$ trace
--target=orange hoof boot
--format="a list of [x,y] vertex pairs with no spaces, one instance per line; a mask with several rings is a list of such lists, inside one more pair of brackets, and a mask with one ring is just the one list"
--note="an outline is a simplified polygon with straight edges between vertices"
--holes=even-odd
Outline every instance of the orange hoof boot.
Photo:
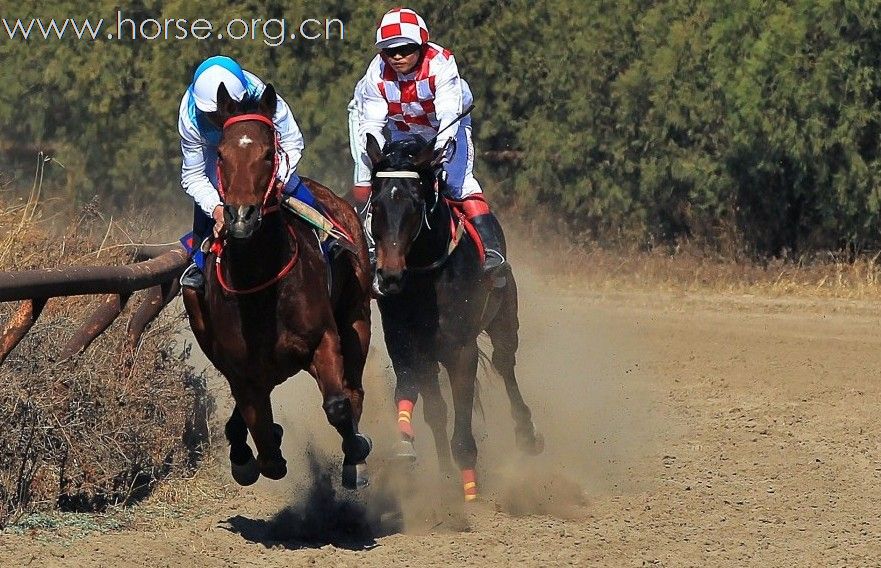
[[476,471],[472,469],[465,469],[461,471],[462,477],[464,493],[464,498],[466,502],[470,502],[475,501],[478,497],[478,493],[476,475]]

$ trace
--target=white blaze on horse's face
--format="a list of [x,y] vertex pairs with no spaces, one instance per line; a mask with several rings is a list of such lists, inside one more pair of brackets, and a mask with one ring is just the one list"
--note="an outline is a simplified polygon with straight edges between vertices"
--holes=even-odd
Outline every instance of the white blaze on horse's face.
[[390,193],[390,197],[393,199],[395,199],[398,188],[397,186],[393,186]]
[[244,135],[239,139],[238,144],[240,147],[245,148],[250,145],[253,141],[251,138],[246,135]]

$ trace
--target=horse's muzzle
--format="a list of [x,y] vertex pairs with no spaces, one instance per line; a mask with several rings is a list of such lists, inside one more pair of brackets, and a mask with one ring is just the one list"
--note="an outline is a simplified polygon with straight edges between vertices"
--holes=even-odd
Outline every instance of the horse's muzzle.
[[374,291],[381,296],[400,293],[402,291],[404,282],[404,272],[399,270],[391,270],[383,268],[377,268],[374,279],[373,286]]
[[259,227],[262,221],[262,215],[261,208],[256,205],[244,205],[240,206],[224,205],[224,215],[226,228],[228,236],[235,239],[245,239],[250,238]]

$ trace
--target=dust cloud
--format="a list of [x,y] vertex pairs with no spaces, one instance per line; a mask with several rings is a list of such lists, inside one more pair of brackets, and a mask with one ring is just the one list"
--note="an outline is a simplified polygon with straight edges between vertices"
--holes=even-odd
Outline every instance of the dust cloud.
[[[517,370],[523,396],[532,409],[534,422],[545,438],[545,451],[537,457],[523,456],[515,447],[513,421],[502,381],[490,368],[481,367],[479,392],[482,412],[475,410],[474,431],[478,444],[478,472],[482,503],[516,516],[540,514],[571,518],[584,514],[593,498],[644,490],[646,475],[630,475],[653,446],[656,426],[647,389],[643,388],[639,362],[643,357],[638,336],[582,296],[562,294],[551,278],[517,261],[517,250],[530,245],[514,242],[512,256],[520,293],[520,342]],[[355,494],[338,487],[342,455],[339,437],[327,423],[316,383],[303,372],[277,388],[273,395],[275,419],[286,428],[282,449],[288,462],[288,476],[278,483],[261,479],[257,487],[291,504],[276,516],[285,530],[278,534],[294,540],[309,540],[319,535],[339,543],[354,535],[360,541],[394,532],[455,531],[468,530],[467,509],[462,502],[458,476],[439,472],[431,432],[422,419],[421,399],[414,413],[418,462],[410,468],[396,462],[390,454],[397,439],[393,401],[393,375],[374,304],[372,346],[364,378],[366,397],[361,429],[373,438],[375,448],[369,460],[371,487]],[[225,384],[218,385],[219,407],[229,396]],[[441,373],[446,399],[450,400],[446,377]],[[225,421],[228,406],[217,414],[219,422]]]

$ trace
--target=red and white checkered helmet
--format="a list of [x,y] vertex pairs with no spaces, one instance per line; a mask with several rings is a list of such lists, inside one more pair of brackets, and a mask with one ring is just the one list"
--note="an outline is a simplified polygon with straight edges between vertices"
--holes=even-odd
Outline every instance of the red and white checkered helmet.
[[386,13],[380,21],[376,34],[376,46],[380,49],[397,47],[409,43],[423,45],[429,41],[428,27],[422,17],[413,10],[405,8],[395,8]]

